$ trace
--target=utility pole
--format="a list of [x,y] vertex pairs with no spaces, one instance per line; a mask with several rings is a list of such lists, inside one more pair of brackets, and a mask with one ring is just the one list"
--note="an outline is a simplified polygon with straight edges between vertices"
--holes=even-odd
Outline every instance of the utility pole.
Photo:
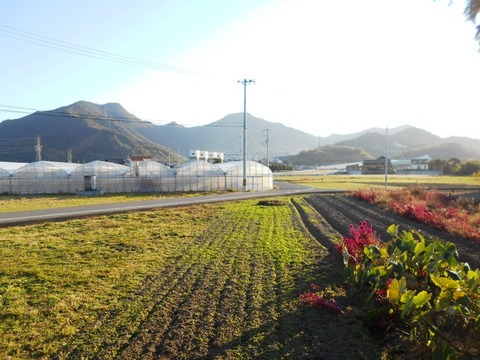
[[42,159],[41,153],[42,151],[41,139],[39,135],[37,135],[37,138],[35,147],[36,157],[36,161],[41,161]]
[[388,127],[386,127],[386,140],[385,151],[386,153],[385,158],[385,190],[387,190],[388,186]]
[[242,145],[243,143],[242,138],[243,138],[241,134],[239,137],[240,142],[239,145],[240,143],[239,151],[239,155],[238,159],[242,158]]
[[247,132],[246,109],[246,88],[247,84],[255,83],[255,80],[244,79],[242,80],[238,80],[237,82],[242,84],[244,87],[244,104],[243,127],[243,191],[246,192],[247,190],[247,168],[246,164],[247,160]]
[[269,169],[269,130],[268,128],[263,130],[267,131],[266,132],[266,142],[265,140],[266,148],[266,154],[267,166]]

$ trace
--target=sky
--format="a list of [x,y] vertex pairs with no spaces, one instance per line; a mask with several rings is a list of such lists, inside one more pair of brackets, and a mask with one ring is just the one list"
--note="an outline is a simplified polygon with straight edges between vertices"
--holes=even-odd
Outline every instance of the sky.
[[[463,1],[431,0],[165,0],[19,0],[13,1],[1,0],[0,5],[0,120],[20,118],[37,110],[51,110],[83,100],[99,104],[118,102],[128,111],[141,119],[161,125],[175,122],[188,127],[209,124],[231,114],[246,111],[251,115],[322,137],[334,134],[348,134],[374,127],[390,129],[405,125],[418,127],[441,137],[458,136],[480,138],[478,119],[480,87],[480,43],[474,39],[476,23],[464,19]],[[255,80],[245,87],[239,80]]]

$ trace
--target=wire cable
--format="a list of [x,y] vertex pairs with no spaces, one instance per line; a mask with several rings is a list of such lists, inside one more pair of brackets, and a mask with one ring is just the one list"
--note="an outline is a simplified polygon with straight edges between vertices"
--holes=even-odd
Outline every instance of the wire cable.
[[9,38],[29,43],[66,52],[93,58],[124,64],[168,72],[184,74],[191,74],[195,72],[187,69],[162,64],[155,62],[122,55],[92,48],[63,41],[40,35],[18,29],[0,24],[0,36]]
[[[0,104],[0,112],[14,113],[32,115],[37,115],[52,116],[72,118],[79,118],[95,120],[130,122],[141,124],[148,124],[160,126],[169,125],[174,126],[179,124],[171,122],[155,120],[145,120],[139,119],[133,116],[131,117],[116,117],[98,114],[71,113],[62,111],[54,110],[47,111],[31,108]],[[230,127],[235,128],[243,126],[242,123],[236,122],[235,123],[223,124],[216,124],[214,123],[201,125],[207,127],[216,127],[225,128]]]
[[[54,110],[50,111],[46,111],[30,108],[26,108],[15,106],[6,105],[0,104],[0,112],[23,113],[33,115],[55,116],[59,117],[78,118],[96,120],[114,121],[127,122],[132,122],[146,124],[152,124],[150,121],[146,121],[136,118],[132,115],[132,117],[109,116],[105,115],[97,114],[71,113],[62,111]],[[34,111],[34,113],[30,112]],[[1,109],[6,108],[8,109]]]

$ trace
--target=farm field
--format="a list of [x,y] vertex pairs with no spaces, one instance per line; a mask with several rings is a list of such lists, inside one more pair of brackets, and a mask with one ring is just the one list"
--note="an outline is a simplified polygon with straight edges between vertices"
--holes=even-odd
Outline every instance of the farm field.
[[[251,358],[308,357],[341,349],[348,349],[346,335],[352,331],[363,333],[355,351],[356,356],[380,351],[362,327],[346,324],[343,329],[333,315],[299,307],[297,294],[309,287],[328,252],[306,232],[289,199],[283,199],[281,203],[268,206],[258,205],[258,201],[168,209],[144,213],[135,213],[0,229],[0,319],[0,358],[83,358],[87,359],[136,358]],[[344,332],[343,339],[336,339],[327,334]],[[336,289],[336,281],[328,281],[329,287]]]
[[[167,197],[200,196],[205,193],[192,193],[182,193],[106,194],[98,196],[79,196],[67,194],[49,195],[0,195],[0,212],[33,210],[90,205],[149,200],[153,200]],[[351,190],[377,188],[385,189],[385,177],[381,175],[285,175],[275,173],[274,181],[294,183],[315,188],[337,190]],[[480,180],[472,177],[436,176],[420,176],[388,175],[388,187],[421,186],[443,188],[461,188],[480,187]]]
[[[344,195],[324,195],[254,200],[97,217],[0,229],[0,358],[108,359],[161,358],[276,359],[280,358],[379,359],[394,353],[402,354],[401,346],[393,341],[381,343],[363,327],[360,308],[346,297],[341,274],[341,260],[331,247],[348,234],[349,225],[366,219],[383,238],[389,238],[385,231],[392,223],[419,230],[426,236],[437,236],[457,242],[461,259],[476,267],[479,263],[478,245],[421,226]],[[309,289],[312,282],[326,290],[345,311],[342,315],[305,307],[299,302],[298,295]]]
[[[385,175],[342,175],[332,174],[324,175],[320,174],[316,175],[309,173],[302,175],[302,172],[292,172],[287,175],[279,173],[274,174],[274,181],[283,181],[316,188],[340,190],[353,190],[375,188],[385,189]],[[394,188],[410,186],[419,186],[441,188],[459,188],[480,187],[480,180],[474,177],[458,176],[401,175],[388,175],[386,183],[387,188]]]

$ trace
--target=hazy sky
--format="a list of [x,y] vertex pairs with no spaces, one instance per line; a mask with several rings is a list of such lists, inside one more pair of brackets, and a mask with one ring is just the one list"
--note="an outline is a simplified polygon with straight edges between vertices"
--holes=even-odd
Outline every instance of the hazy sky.
[[100,104],[116,101],[139,118],[163,125],[173,121],[188,126],[199,126],[216,121],[231,113],[243,112],[243,87],[237,80],[254,79],[255,83],[247,87],[247,112],[271,122],[278,122],[317,136],[352,133],[372,127],[391,128],[407,124],[424,129],[442,137],[455,135],[479,138],[480,57],[479,44],[474,40],[475,24],[464,19],[462,1],[455,1],[450,7],[447,0],[189,0],[17,0],[13,1],[1,0],[0,5],[0,120],[26,116],[22,111],[49,110],[84,100]]

